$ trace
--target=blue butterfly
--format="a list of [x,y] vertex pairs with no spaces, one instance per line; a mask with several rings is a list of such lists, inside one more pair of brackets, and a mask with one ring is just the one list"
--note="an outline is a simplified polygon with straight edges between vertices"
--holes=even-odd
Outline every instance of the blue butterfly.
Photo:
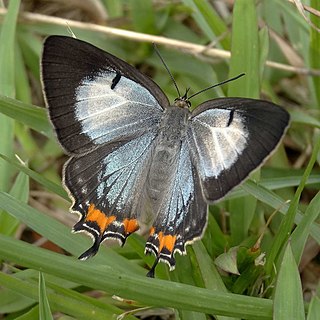
[[171,103],[156,83],[122,60],[86,42],[65,36],[50,36],[45,40],[42,61],[42,78],[49,115],[59,141],[70,158],[64,166],[63,183],[73,203],[70,211],[80,214],[80,219],[72,229],[76,232],[87,232],[94,240],[93,245],[78,258],[86,259],[96,254],[101,243],[108,238],[117,239],[122,246],[130,234],[138,230],[141,224],[151,224],[149,236],[146,243],[145,253],[154,253],[156,260],[148,275],[153,276],[157,262],[166,262],[172,271],[175,266],[174,253],[186,254],[186,245],[202,237],[207,221],[207,210],[208,204],[219,200],[248,176],[250,172],[260,166],[281,140],[289,121],[288,112],[276,105],[266,101],[241,98],[222,98],[206,101],[191,112],[187,93]]

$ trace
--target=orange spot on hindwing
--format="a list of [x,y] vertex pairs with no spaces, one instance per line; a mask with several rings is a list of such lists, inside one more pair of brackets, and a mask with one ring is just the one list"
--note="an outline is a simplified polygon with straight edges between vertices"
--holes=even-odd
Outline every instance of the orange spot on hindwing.
[[116,217],[114,216],[113,215],[108,217],[107,215],[98,209],[96,208],[94,204],[90,204],[87,215],[85,220],[88,221],[95,222],[98,226],[100,230],[100,232],[104,232],[104,231],[107,227],[109,225],[114,221],[115,221]]
[[165,247],[169,252],[173,252],[176,240],[176,236],[174,235],[175,236],[168,234],[170,235],[164,235],[163,232],[159,232],[158,236],[159,242],[159,252],[161,252]]
[[136,219],[124,219],[123,221],[125,232],[126,234],[130,234],[138,230],[139,228],[139,227],[138,223]]

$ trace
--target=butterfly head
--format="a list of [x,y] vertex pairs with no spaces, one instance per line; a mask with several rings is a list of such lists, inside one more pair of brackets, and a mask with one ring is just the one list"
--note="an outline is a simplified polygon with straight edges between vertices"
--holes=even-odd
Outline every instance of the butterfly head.
[[190,89],[191,88],[187,88],[185,94],[183,96],[179,97],[174,100],[174,106],[178,107],[183,108],[189,109],[191,107],[191,103],[188,98],[188,92]]

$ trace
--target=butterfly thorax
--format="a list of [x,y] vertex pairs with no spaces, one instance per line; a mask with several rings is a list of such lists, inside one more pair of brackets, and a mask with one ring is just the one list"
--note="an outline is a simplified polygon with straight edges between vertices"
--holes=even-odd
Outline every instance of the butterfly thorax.
[[174,170],[176,170],[178,158],[181,147],[181,143],[185,138],[187,131],[187,121],[189,114],[188,109],[181,108],[174,105],[167,108],[165,111],[161,120],[156,146],[153,153],[152,159],[147,181],[147,191],[148,197],[152,205],[153,214],[156,214],[157,209],[166,196],[167,198],[166,191],[171,190],[170,185],[175,174]]

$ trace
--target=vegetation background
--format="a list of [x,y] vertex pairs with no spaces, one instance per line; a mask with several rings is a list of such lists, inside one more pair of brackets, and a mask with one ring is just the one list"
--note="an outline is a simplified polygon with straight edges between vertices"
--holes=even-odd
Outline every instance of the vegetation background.
[[[217,1],[195,0],[168,1],[162,0],[113,0],[63,1],[59,0],[27,1],[12,0],[0,2],[0,258],[0,319],[112,319],[127,312],[127,319],[319,319],[320,310],[319,261],[320,227],[319,222],[320,200],[320,141],[319,137],[320,119],[320,1],[254,0]],[[170,273],[165,265],[159,266],[155,279],[145,278],[154,258],[143,255],[145,239],[142,235],[131,235],[124,248],[105,244],[96,257],[84,263],[75,258],[90,245],[90,239],[82,235],[71,235],[70,229],[77,218],[67,212],[70,202],[61,185],[61,168],[66,158],[56,140],[46,115],[39,76],[39,64],[44,36],[52,34],[70,35],[70,29],[79,38],[96,45],[131,63],[154,79],[173,101],[176,92],[168,75],[154,52],[151,42],[156,43],[182,91],[188,87],[194,92],[243,72],[246,76],[225,86],[207,92],[194,98],[193,105],[215,97],[240,96],[267,99],[285,107],[291,113],[291,125],[281,146],[264,167],[222,201],[210,207],[208,226],[203,239],[188,247],[188,256],[178,257],[176,270]]]

